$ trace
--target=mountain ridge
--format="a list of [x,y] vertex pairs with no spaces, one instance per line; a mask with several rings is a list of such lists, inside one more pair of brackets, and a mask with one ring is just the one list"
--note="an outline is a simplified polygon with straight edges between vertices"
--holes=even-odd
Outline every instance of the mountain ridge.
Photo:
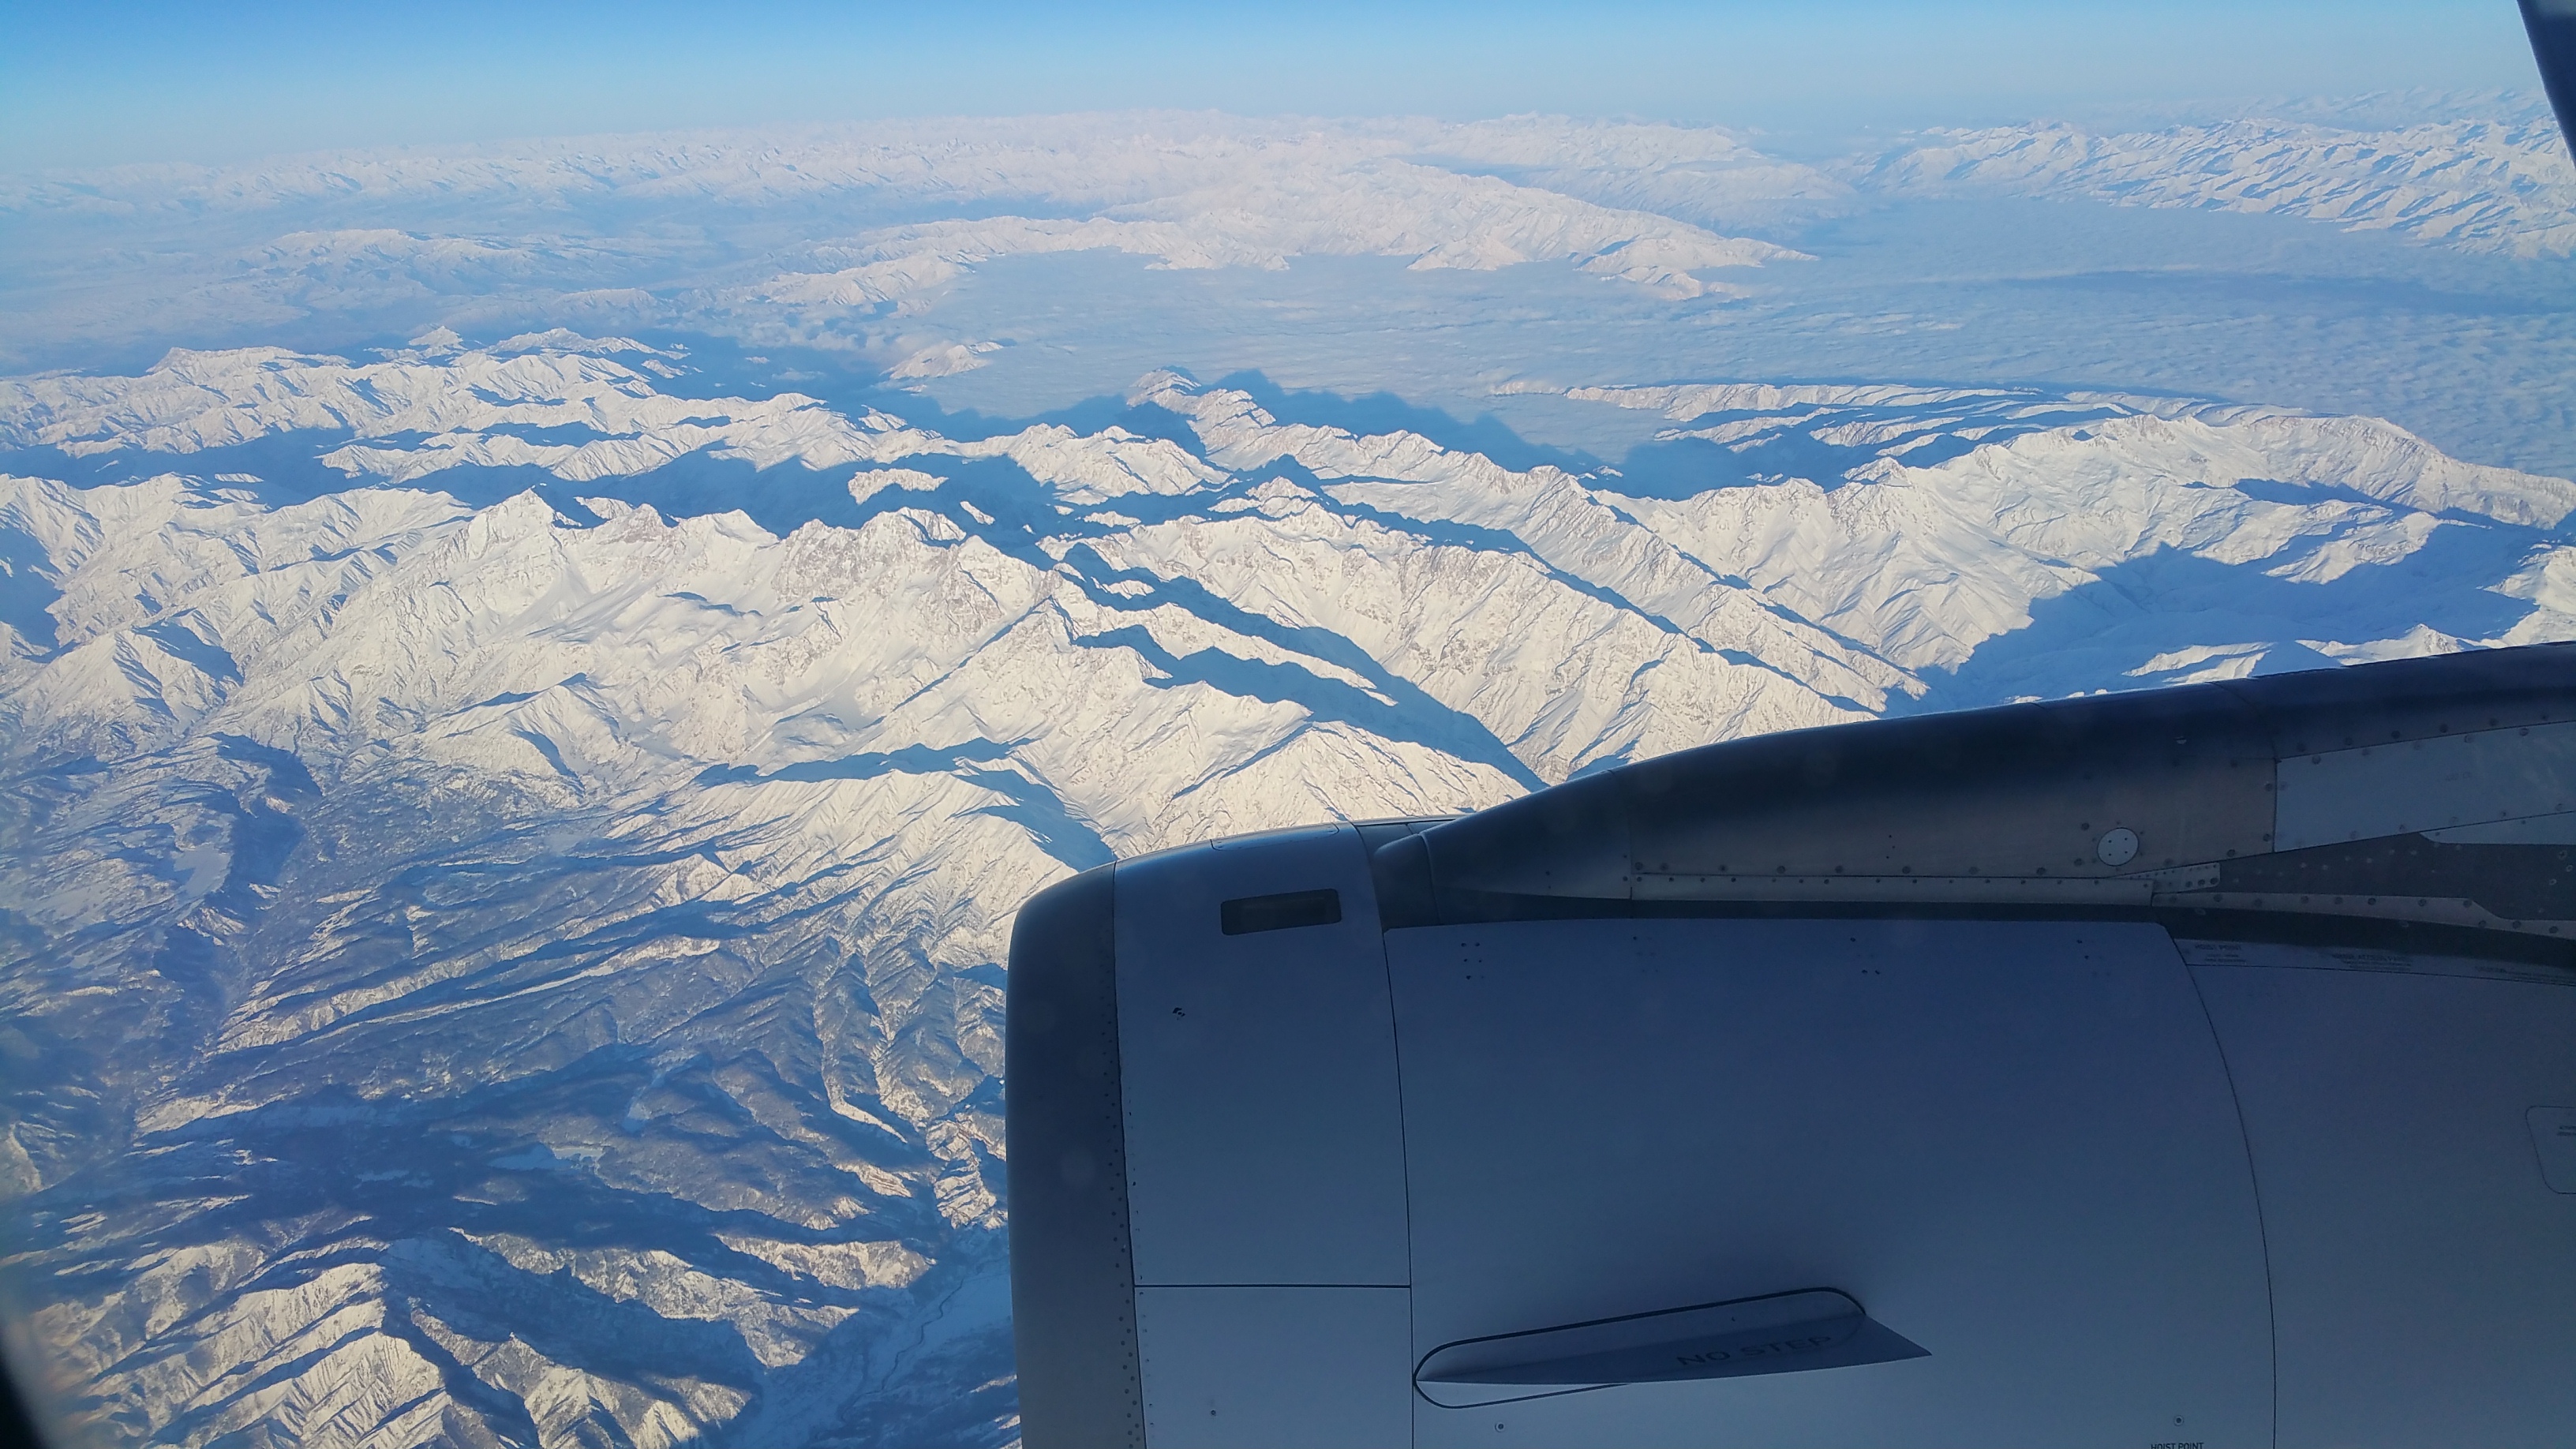
[[[1015,903],[1064,873],[1120,855],[1304,819],[1444,815],[1665,749],[1909,710],[2576,634],[2575,483],[2452,460],[2387,422],[2182,399],[1885,384],[1707,382],[1555,391],[1565,405],[1655,415],[1655,472],[1502,461],[1398,426],[1376,432],[1282,415],[1248,390],[1152,371],[1095,423],[1000,424],[976,439],[786,389],[749,397],[686,350],[563,333],[475,347],[446,336],[373,364],[273,348],[187,353],[136,377],[19,378],[0,385],[0,530],[12,593],[0,673],[9,1083],[0,1165],[14,1245],[0,1279],[58,1358],[60,1394],[103,1436],[158,1443],[1005,1442],[1012,1433],[998,1071],[1006,932]],[[2182,570],[2191,587],[2124,591],[2136,570]],[[2070,643],[2063,609],[2099,613]]]

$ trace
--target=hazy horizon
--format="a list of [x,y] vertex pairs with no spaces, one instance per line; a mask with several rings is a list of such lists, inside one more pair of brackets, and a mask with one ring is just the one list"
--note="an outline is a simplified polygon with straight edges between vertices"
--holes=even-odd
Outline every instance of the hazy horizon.
[[232,163],[311,152],[883,119],[1156,110],[1334,118],[1407,114],[1454,121],[1534,112],[1726,125],[1819,139],[1910,126],[2004,124],[2051,116],[2090,124],[2222,113],[2265,98],[2530,88],[2537,77],[2512,9],[2499,4],[2164,3],[2093,9],[1999,1],[1934,8],[1845,0],[1786,13],[1746,4],[1644,5],[1571,12],[1540,6],[1122,8],[1111,14],[1014,4],[923,12],[873,5],[770,5],[712,15],[675,5],[510,7],[481,3],[394,15],[299,4],[217,15],[169,3],[55,10],[13,6],[14,43],[0,61],[0,172],[45,172],[153,162]]

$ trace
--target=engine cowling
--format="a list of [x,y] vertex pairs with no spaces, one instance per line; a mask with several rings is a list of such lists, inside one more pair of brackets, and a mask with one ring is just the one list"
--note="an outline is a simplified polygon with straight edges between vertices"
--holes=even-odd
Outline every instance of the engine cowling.
[[2542,646],[1813,730],[1706,747],[1605,772],[1460,819],[1328,824],[1163,851],[1061,881],[1025,907],[1013,940],[1007,1073],[1014,1291],[1024,1429],[1030,1444],[2261,1442],[2556,1442],[2576,1419],[2576,997],[2576,648]]

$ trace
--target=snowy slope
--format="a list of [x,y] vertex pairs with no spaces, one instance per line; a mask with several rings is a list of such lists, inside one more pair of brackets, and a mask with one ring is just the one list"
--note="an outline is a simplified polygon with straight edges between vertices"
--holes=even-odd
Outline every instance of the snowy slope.
[[[1576,390],[1581,399],[1660,411],[1677,423],[1664,437],[1701,445],[1743,484],[1676,496],[1616,496],[1616,505],[1708,565],[1925,677],[1975,678],[1985,693],[2052,695],[2121,677],[2167,683],[2243,675],[2272,655],[2274,668],[2559,636],[2569,625],[2556,604],[2529,614],[2501,602],[2534,597],[2549,569],[2566,565],[2560,528],[2576,505],[2576,484],[2457,461],[2385,421],[2099,394],[2051,397],[2009,390],[1735,385]],[[2058,603],[2058,624],[2027,636],[2046,645],[2020,661],[2015,638]],[[2443,579],[2451,591],[2409,598],[2388,574]],[[1945,705],[1986,701],[1941,688]]]
[[998,1442],[1012,1434],[998,1083],[1002,959],[1011,910],[1044,882],[1118,854],[1291,820],[1455,812],[1638,754],[1880,712],[2576,633],[2575,484],[2454,461],[2385,422],[2102,394],[1740,382],[1574,390],[1565,404],[1658,414],[1667,464],[1652,475],[1501,462],[1424,436],[1284,418],[1247,393],[1163,371],[1138,380],[1117,420],[960,435],[791,392],[734,395],[680,349],[559,333],[470,348],[443,336],[374,363],[268,349],[176,353],[146,373],[0,382],[0,439],[22,472],[0,480],[0,749],[7,1076],[8,1291],[33,1304],[71,1401],[120,1443]]
[[2249,120],[2102,135],[2063,123],[1925,133],[1907,147],[1836,168],[1866,190],[1919,194],[1995,192],[2092,198],[2130,205],[2188,207],[2295,216],[2358,230],[2380,230],[2467,250],[2523,257],[2563,257],[2576,247],[2576,171],[2553,118],[2539,110],[2510,120],[2434,120],[2390,129],[2364,129],[2309,120]]

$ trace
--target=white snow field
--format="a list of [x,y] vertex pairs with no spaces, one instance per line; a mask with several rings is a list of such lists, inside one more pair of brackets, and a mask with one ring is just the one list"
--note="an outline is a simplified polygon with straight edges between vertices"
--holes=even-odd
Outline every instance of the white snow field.
[[1932,192],[1994,190],[2027,195],[2072,195],[2154,207],[2190,207],[2296,216],[2355,230],[2383,230],[2464,250],[2528,257],[2563,257],[2576,250],[2576,174],[2554,120],[2544,107],[2526,106],[2475,118],[2426,119],[2391,129],[2361,129],[2316,121],[2249,117],[2152,131],[2099,134],[2066,123],[1934,132],[1881,156],[1854,159],[1837,169],[1869,189]]
[[1000,1444],[1015,1438],[999,1079],[1006,935],[1028,893],[1111,857],[1284,822],[1462,812],[1615,763],[1720,739],[1895,714],[2576,636],[2568,163],[2521,98],[2379,120],[2318,110],[2114,135],[2058,125],[1925,135],[1810,164],[1722,130],[1527,117],[1472,125],[1112,116],[565,142],[8,180],[0,216],[0,753],[0,1305],[24,1319],[52,1400],[98,1443],[210,1446]]

